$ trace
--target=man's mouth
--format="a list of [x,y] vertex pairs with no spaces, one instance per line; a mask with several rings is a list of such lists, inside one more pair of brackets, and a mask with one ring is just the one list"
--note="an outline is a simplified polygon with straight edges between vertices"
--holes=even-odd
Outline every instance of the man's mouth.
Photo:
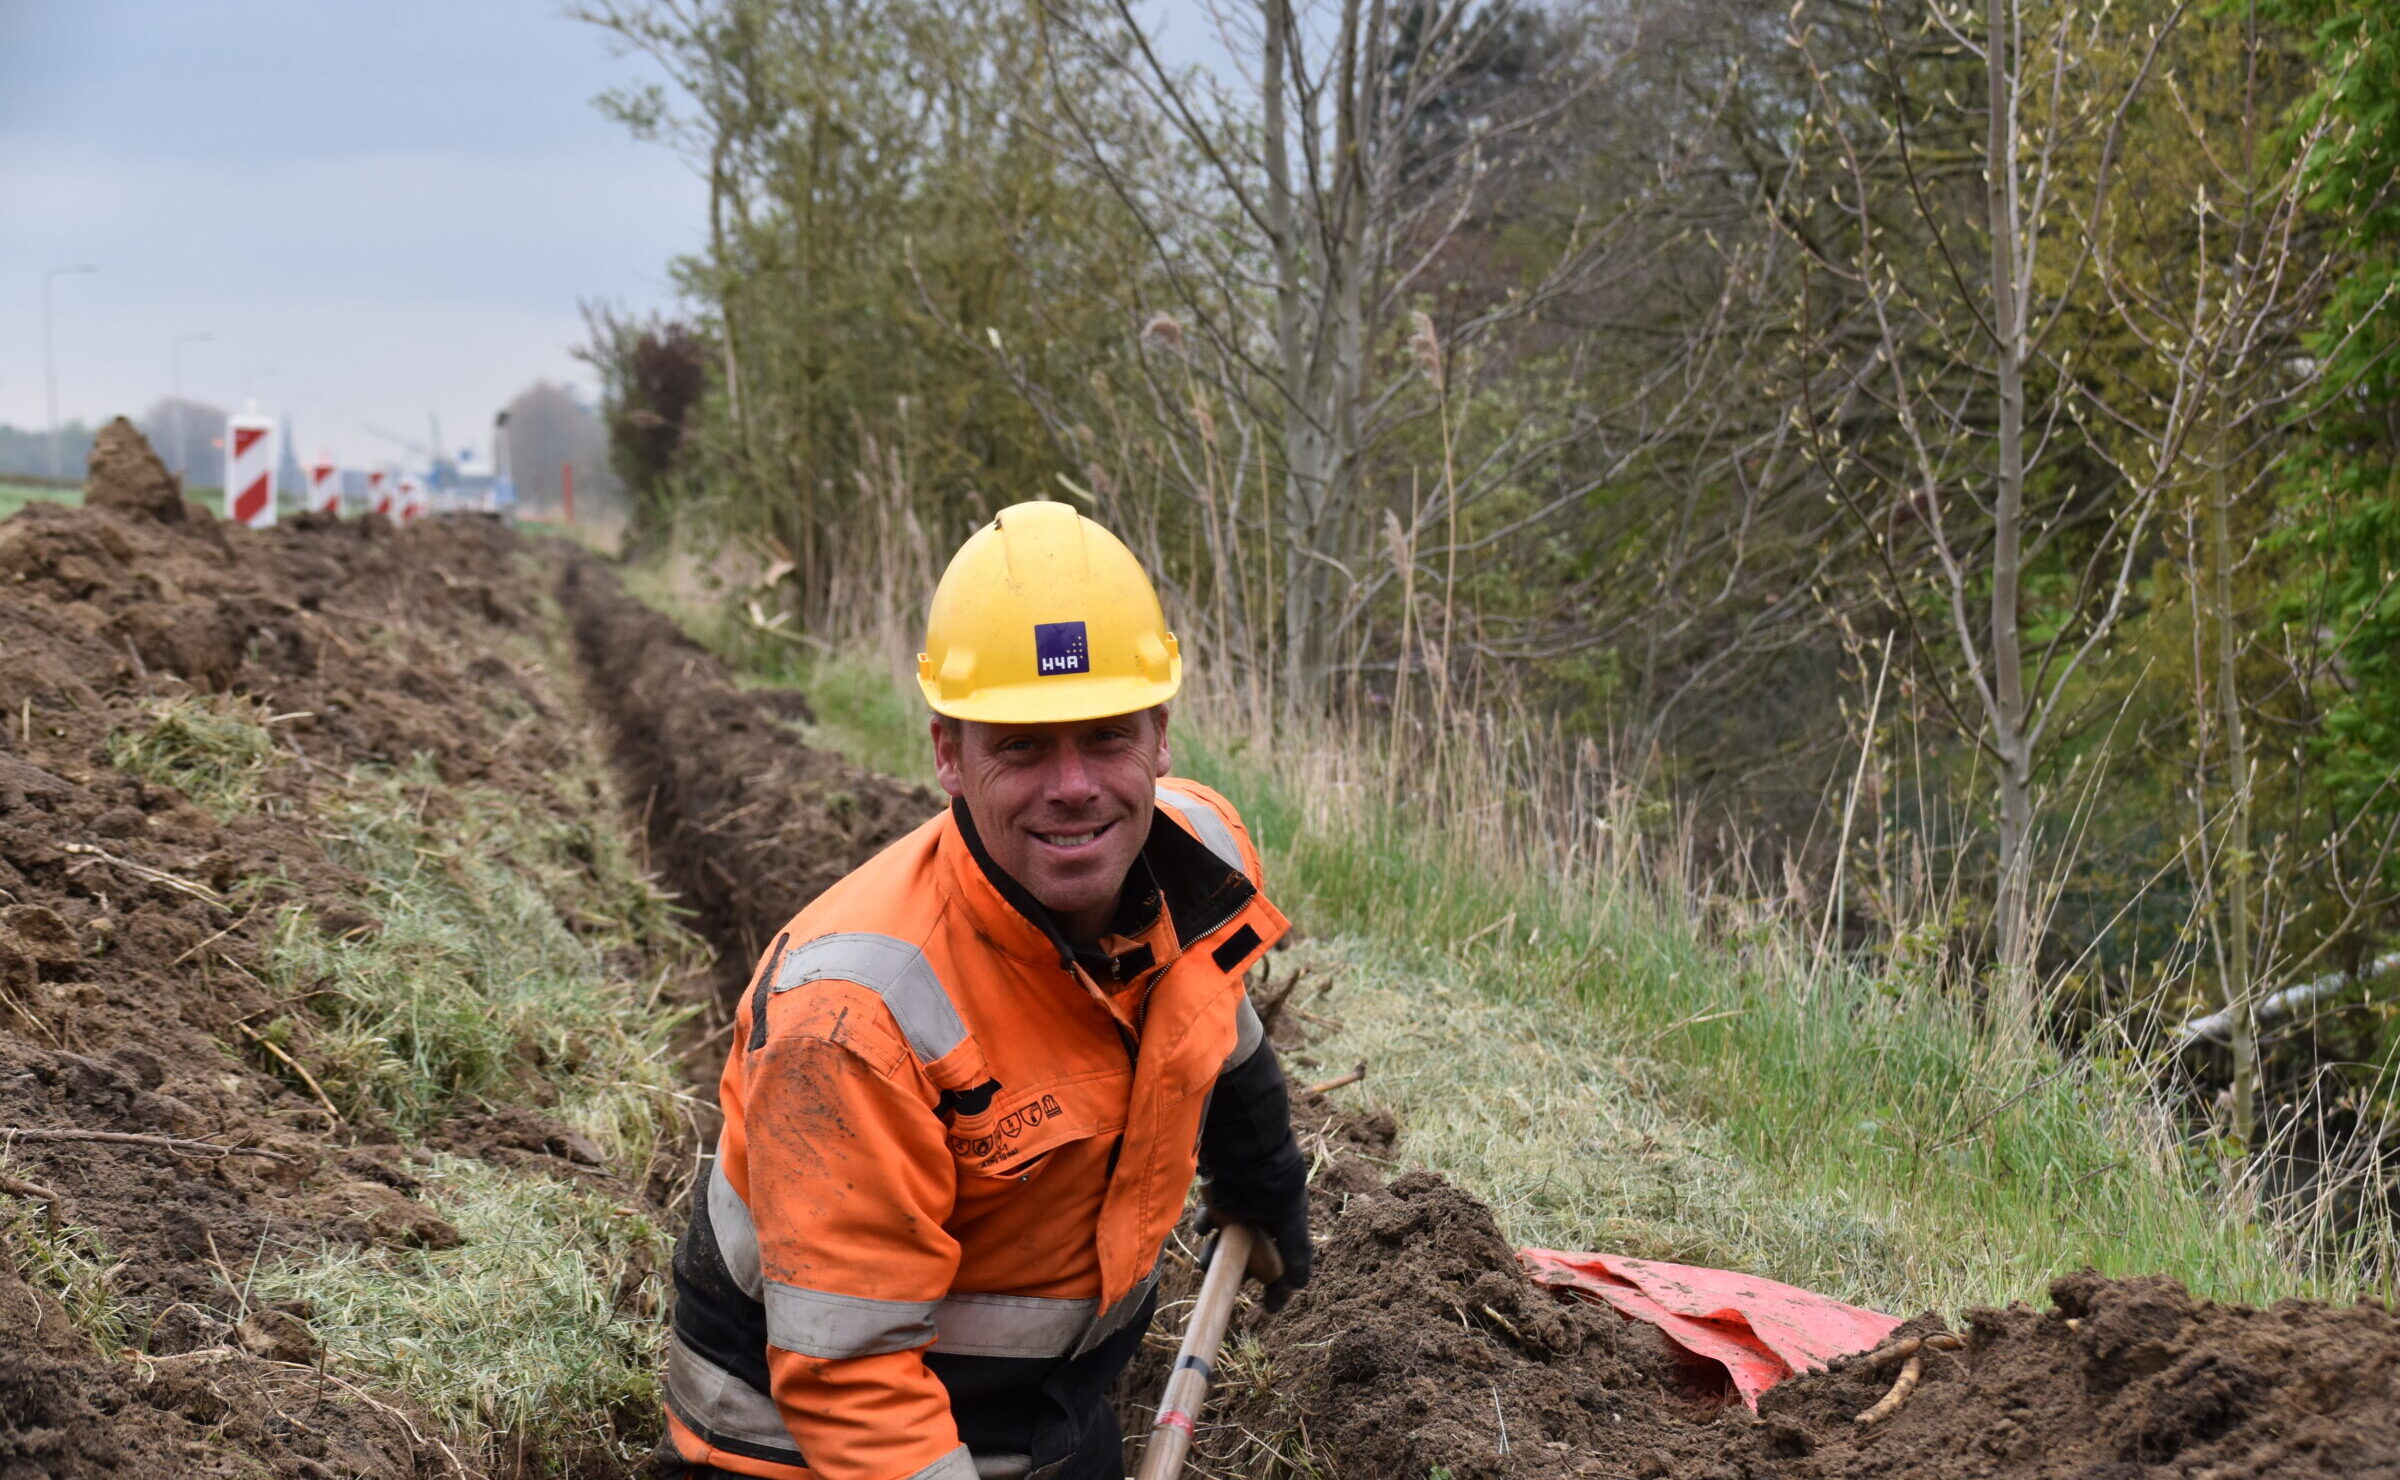
[[1054,848],[1065,850],[1073,850],[1090,846],[1111,829],[1114,822],[1091,830],[1076,832],[1034,832],[1033,836],[1038,840]]

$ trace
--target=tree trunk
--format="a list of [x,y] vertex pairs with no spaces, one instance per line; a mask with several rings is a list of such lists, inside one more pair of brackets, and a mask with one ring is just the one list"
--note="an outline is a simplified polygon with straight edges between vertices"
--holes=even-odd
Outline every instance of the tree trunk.
[[2237,679],[2237,661],[2241,634],[2236,625],[2233,597],[2230,505],[2232,498],[2223,457],[2223,436],[2220,431],[2209,502],[2211,602],[2217,641],[2217,704],[2227,757],[2227,838],[2219,853],[2219,886],[2226,912],[2227,940],[2223,963],[2223,986],[2233,1061],[2233,1137],[2246,1151],[2255,1132],[2255,1093],[2258,1071],[2250,933],[2251,845],[2251,775]]
[[1992,324],[1998,393],[1991,610],[1993,741],[1999,756],[2000,850],[1996,907],[2002,1012],[2023,1030],[2034,1028],[2035,925],[2031,886],[2032,803],[2020,615],[2022,567],[2025,309],[2017,278],[2018,219],[2015,104],[2009,0],[1987,0],[1987,210],[1991,243]]

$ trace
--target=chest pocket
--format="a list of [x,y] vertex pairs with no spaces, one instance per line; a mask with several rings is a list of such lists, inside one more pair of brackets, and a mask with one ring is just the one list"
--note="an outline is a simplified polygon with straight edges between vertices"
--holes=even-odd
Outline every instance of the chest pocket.
[[1018,1091],[1001,1088],[994,1092],[989,1103],[976,1113],[954,1115],[947,1127],[947,1143],[962,1176],[998,1177],[1022,1175],[1059,1146],[1094,1134],[1098,1127],[1070,1081],[1046,1088]]

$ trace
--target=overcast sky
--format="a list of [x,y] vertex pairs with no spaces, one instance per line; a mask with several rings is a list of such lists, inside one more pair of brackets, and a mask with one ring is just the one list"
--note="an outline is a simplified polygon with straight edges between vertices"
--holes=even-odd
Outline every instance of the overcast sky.
[[182,350],[186,394],[238,409],[245,396],[292,416],[299,449],[360,461],[407,457],[366,425],[424,439],[433,412],[449,447],[486,447],[494,410],[539,376],[593,387],[570,347],[582,337],[578,299],[603,297],[638,309],[672,303],[667,263],[700,241],[706,191],[671,150],[634,142],[590,105],[602,89],[655,78],[647,62],[614,56],[601,32],[565,19],[549,0],[0,0],[0,424],[46,426],[40,297],[46,267],[87,262],[99,271],[54,281],[58,402],[63,420],[140,413],[169,391],[177,335],[212,333]]

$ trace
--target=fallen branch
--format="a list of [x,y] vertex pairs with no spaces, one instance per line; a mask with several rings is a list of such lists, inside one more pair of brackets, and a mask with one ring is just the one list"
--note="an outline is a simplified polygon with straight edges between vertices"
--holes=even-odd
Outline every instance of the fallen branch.
[[233,1155],[258,1157],[292,1165],[298,1165],[297,1159],[284,1153],[260,1147],[232,1145],[157,1135],[72,1129],[53,1129],[0,1126],[0,1146],[15,1141],[40,1142],[93,1142],[158,1148],[185,1155],[202,1156],[215,1159]]
[[1350,1072],[1305,1087],[1304,1093],[1322,1094],[1363,1081],[1367,1074],[1367,1064],[1362,1061]]
[[1912,1352],[1906,1359],[1890,1391],[1874,1405],[1856,1415],[1853,1421],[1861,1427],[1872,1426],[1886,1419],[1902,1405],[1917,1385],[1921,1377],[1923,1360],[1921,1353]]

